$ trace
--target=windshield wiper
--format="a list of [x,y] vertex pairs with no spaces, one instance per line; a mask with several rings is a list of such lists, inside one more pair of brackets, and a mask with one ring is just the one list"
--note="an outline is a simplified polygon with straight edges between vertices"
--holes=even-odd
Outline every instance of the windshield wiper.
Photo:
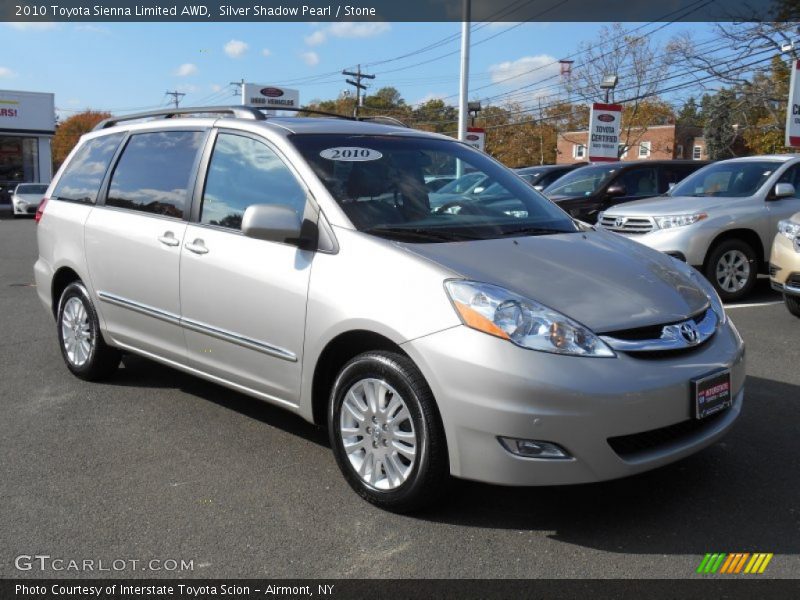
[[428,229],[404,227],[394,227],[376,226],[364,230],[362,232],[377,235],[402,236],[412,239],[424,239],[428,241],[455,241],[478,240],[483,238],[477,237],[455,232],[437,231]]
[[543,235],[565,233],[570,233],[570,231],[561,229],[529,226],[531,227],[523,227],[506,231],[501,234],[504,236],[527,235]]

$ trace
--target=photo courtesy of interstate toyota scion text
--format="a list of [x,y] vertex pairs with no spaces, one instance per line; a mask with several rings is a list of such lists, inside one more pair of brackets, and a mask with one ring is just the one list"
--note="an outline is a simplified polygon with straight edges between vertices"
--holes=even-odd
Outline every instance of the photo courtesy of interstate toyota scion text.
[[[335,459],[349,485],[367,501],[392,511],[416,510],[440,498],[452,477],[510,486],[543,486],[601,481],[636,474],[683,458],[721,439],[741,414],[745,379],[744,345],[711,283],[690,265],[627,237],[576,220],[515,173],[487,155],[449,137],[413,130],[392,119],[316,118],[268,115],[258,109],[241,106],[169,109],[108,119],[82,138],[51,183],[37,212],[39,257],[34,266],[38,295],[53,316],[63,359],[74,376],[90,381],[114,377],[124,352],[137,354],[284,408],[327,430]],[[432,204],[426,181],[442,173],[477,173],[495,186],[483,200],[464,199]]]

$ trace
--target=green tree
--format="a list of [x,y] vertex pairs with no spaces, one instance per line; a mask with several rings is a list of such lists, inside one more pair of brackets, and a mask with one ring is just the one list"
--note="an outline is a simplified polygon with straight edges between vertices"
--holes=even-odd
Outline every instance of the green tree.
[[709,97],[704,108],[705,123],[704,130],[704,136],[708,155],[711,160],[718,160],[735,156],[733,147],[737,137],[734,116],[736,109],[736,100],[734,92],[729,89],[723,89],[713,96]]

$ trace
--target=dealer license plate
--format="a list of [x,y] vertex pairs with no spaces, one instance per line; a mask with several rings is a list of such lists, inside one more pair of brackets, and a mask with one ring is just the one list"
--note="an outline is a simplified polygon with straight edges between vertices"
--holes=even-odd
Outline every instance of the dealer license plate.
[[726,409],[732,405],[731,386],[731,376],[729,370],[725,370],[697,379],[693,380],[694,408],[694,416],[698,419],[702,419]]

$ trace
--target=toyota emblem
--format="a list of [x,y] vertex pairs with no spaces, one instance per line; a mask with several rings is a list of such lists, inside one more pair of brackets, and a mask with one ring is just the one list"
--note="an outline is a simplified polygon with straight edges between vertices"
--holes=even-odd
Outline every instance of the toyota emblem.
[[699,337],[699,333],[696,326],[694,322],[688,321],[679,325],[679,330],[680,334],[686,342],[691,343],[696,343]]
[[615,227],[620,228],[624,226],[627,220],[626,218],[622,217],[617,217],[615,220],[614,225]]

